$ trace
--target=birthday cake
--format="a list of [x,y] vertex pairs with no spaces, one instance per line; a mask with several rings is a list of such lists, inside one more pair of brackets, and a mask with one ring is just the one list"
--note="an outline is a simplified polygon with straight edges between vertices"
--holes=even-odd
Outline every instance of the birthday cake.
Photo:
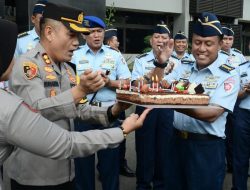
[[136,87],[122,88],[116,90],[117,99],[120,100],[133,103],[145,105],[181,105],[208,105],[209,101],[209,96],[205,94],[203,94],[204,90],[201,84],[198,85],[193,83],[190,83],[186,81],[176,81],[171,84],[171,89],[165,89],[156,87],[152,88],[148,85],[144,84],[140,88]]

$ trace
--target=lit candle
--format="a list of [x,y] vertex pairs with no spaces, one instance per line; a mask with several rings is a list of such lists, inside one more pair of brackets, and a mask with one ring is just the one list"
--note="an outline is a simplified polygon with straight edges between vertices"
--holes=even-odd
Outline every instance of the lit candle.
[[156,74],[156,90],[158,93],[159,88],[158,77]]
[[154,76],[152,76],[152,91],[154,91]]
[[144,81],[144,78],[142,77],[140,78],[141,82],[141,86],[143,86],[144,82],[143,84]]

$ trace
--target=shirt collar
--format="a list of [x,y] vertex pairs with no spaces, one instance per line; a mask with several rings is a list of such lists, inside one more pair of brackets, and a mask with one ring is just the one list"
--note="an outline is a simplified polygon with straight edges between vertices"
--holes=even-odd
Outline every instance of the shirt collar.
[[222,65],[222,60],[220,54],[218,54],[218,56],[216,60],[211,64],[207,67],[200,70],[198,70],[197,66],[197,62],[194,63],[191,67],[192,71],[194,70],[198,72],[209,72],[213,74],[211,75],[216,75],[216,72],[220,65],[221,63]]
[[[87,53],[95,54],[94,53],[88,45],[87,43],[82,47],[85,47],[84,50],[85,55]],[[97,54],[100,53],[104,52],[104,50],[105,52],[107,47],[104,47],[106,46],[102,44],[101,48],[98,50]]]
[[35,29],[35,27],[33,27],[33,28],[29,33],[31,36],[33,40],[39,40],[40,38],[36,32]]

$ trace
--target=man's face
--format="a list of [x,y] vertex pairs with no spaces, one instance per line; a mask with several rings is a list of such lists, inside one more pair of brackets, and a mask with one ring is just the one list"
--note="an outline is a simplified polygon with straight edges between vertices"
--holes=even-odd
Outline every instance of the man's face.
[[218,36],[204,37],[194,34],[193,33],[192,44],[192,53],[195,58],[199,69],[202,69],[208,66],[214,62],[216,60],[218,55],[218,51],[220,50],[221,44],[222,43],[219,38]]
[[234,41],[234,37],[233,36],[229,36],[225,35],[224,34],[223,41],[221,48],[223,50],[229,52],[229,51],[232,46]]
[[86,42],[90,48],[94,51],[98,51],[101,47],[103,43],[104,38],[104,34],[105,32],[103,28],[97,27],[95,28],[90,28],[90,34],[85,36]]
[[187,47],[187,39],[176,39],[174,42],[174,49],[177,53],[178,54],[182,54],[186,51]]
[[32,15],[31,20],[31,21],[34,25],[35,29],[37,32],[38,34],[40,31],[40,20],[42,16],[43,15],[38,13],[34,15]]
[[56,62],[65,62],[70,61],[73,55],[73,51],[77,49],[79,45],[79,39],[78,41],[79,34],[75,32],[73,32],[69,30],[61,23],[60,22],[57,26],[51,27],[51,31],[49,34],[49,38],[48,38],[50,42],[49,46],[49,50],[48,52],[52,59]]
[[119,42],[117,37],[115,36],[114,36],[109,40],[108,45],[113,48],[118,50],[119,46]]
[[162,48],[162,46],[168,42],[169,40],[169,36],[168,34],[164,34],[154,33],[151,38],[150,41],[151,46],[153,50],[153,51],[157,51],[157,49]]

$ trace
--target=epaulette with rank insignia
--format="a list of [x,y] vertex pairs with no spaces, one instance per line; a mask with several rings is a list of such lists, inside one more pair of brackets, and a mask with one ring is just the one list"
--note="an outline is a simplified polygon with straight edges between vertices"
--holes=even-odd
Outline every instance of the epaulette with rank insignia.
[[220,50],[220,53],[230,56],[231,55],[227,52],[223,50]]
[[175,55],[171,55],[171,57],[179,60],[180,59],[176,56]]
[[114,50],[118,52],[120,51],[110,46],[105,46],[108,47],[110,49]]
[[238,65],[241,66],[247,63],[250,63],[250,61],[246,61]]
[[147,53],[142,53],[144,54],[137,55],[136,58],[140,59],[141,58],[146,56],[147,55],[149,54]]
[[20,38],[28,35],[28,32],[27,31],[25,32],[18,34],[18,38]]
[[243,53],[239,50],[235,48],[233,48],[233,52],[234,51],[241,54]]
[[224,71],[228,73],[231,73],[229,72],[235,69],[235,67],[230,66],[226,64],[222,64],[219,68]]

